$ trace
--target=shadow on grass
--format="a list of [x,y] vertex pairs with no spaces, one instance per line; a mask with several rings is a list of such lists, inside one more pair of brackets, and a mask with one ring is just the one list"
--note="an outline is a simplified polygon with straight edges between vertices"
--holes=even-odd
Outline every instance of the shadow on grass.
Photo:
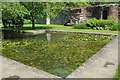
[[39,30],[48,29],[52,29],[54,27],[46,27],[42,26],[39,26],[35,27],[35,29],[32,29],[32,27],[22,27],[12,28],[8,28],[2,27],[2,30]]

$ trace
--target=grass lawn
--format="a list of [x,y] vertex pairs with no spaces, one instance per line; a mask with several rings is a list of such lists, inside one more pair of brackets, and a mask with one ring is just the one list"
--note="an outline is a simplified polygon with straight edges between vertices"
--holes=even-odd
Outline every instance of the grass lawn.
[[[47,25],[37,24],[35,25],[36,27],[35,31],[36,30],[61,30],[72,31],[76,31],[89,32],[95,32],[108,33],[118,33],[118,31],[102,30],[98,30],[86,29],[75,29],[71,26],[57,25]],[[32,24],[27,24],[22,27],[20,28],[4,28],[0,27],[0,29],[5,30],[15,30],[28,31],[34,31],[32,28]]]
[[120,68],[120,63],[118,67],[118,68],[114,77],[115,79],[113,80],[120,80],[120,72],[119,74]]

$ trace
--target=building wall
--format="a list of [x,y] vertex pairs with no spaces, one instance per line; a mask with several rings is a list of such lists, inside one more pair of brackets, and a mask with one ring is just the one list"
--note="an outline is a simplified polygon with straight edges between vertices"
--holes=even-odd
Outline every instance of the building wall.
[[53,24],[62,25],[68,22],[69,22],[70,18],[70,10],[68,8],[68,11],[63,12],[65,13],[59,12],[57,17],[53,19],[50,19],[50,24]]
[[111,6],[109,9],[108,17],[111,17],[109,16],[113,17],[113,18],[118,20],[118,6]]
[[104,11],[107,11],[106,15],[107,13],[107,20],[110,16],[114,16],[117,20],[118,18],[118,6],[111,6],[107,7],[106,5],[106,7],[104,6],[98,7],[94,6],[96,7],[93,6],[91,7],[87,7],[85,8],[85,12],[87,19],[92,18],[102,19],[101,18],[101,14],[103,17]]
[[46,24],[46,17],[42,18],[38,18],[36,21],[37,24]]
[[85,11],[84,14],[86,15],[87,19],[94,18],[100,19],[100,15],[101,9],[98,7],[90,6],[92,7],[85,7]]

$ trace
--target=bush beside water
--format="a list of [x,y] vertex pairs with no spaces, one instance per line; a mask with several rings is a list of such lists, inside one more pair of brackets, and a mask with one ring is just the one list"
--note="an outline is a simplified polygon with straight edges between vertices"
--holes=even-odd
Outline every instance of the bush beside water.
[[111,19],[105,20],[101,20],[100,18],[100,20],[93,18],[95,19],[90,19],[86,22],[83,24],[77,24],[73,26],[75,29],[87,29],[85,28],[89,29],[100,30],[120,30],[120,29],[118,25],[118,21],[112,19],[110,20]]

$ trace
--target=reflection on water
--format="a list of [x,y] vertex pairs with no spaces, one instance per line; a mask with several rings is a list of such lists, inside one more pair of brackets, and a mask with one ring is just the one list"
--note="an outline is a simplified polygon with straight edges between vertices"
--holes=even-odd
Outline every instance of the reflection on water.
[[47,40],[50,41],[51,39],[51,34],[49,33],[47,33]]

